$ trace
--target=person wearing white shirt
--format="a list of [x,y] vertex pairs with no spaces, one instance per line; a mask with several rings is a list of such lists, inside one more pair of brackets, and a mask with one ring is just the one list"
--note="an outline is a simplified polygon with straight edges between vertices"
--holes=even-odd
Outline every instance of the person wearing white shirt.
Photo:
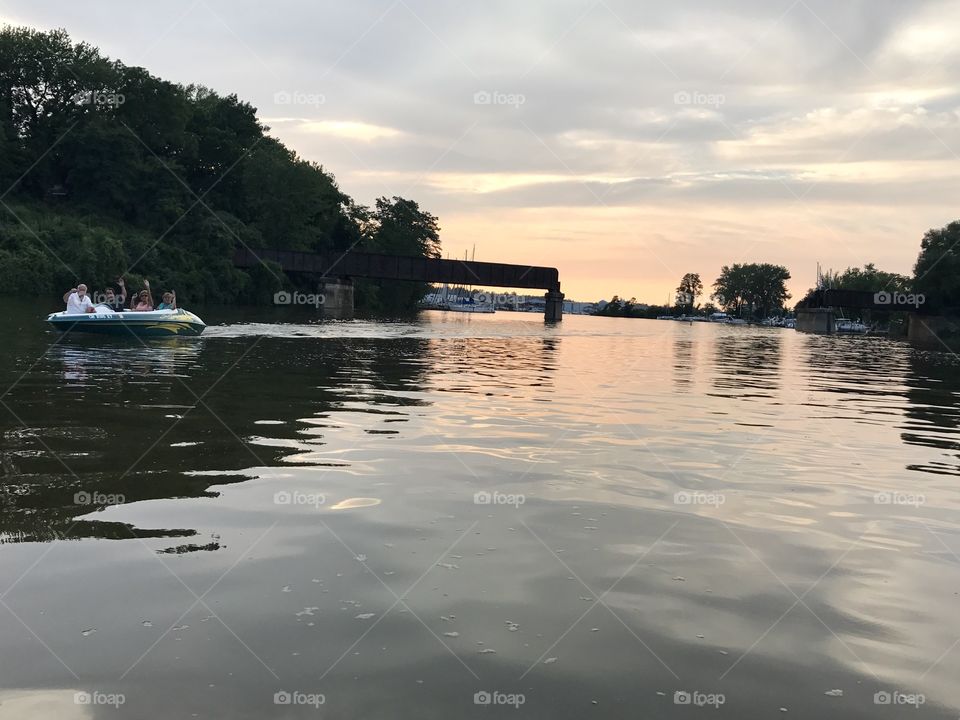
[[87,294],[87,286],[80,283],[77,287],[70,290],[63,296],[66,303],[66,312],[69,314],[75,314],[92,313],[96,311],[90,298]]

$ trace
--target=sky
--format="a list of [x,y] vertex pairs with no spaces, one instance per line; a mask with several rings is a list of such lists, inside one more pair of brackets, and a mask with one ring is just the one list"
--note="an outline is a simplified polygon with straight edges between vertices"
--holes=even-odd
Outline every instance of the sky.
[[202,84],[252,103],[269,131],[305,158],[322,164],[354,200],[368,205],[381,195],[409,197],[439,217],[445,254],[481,260],[557,266],[567,298],[594,300],[618,295],[661,304],[687,272],[698,272],[708,288],[724,266],[740,261],[785,264],[795,301],[814,283],[817,263],[838,270],[871,262],[886,270],[910,274],[925,230],[959,219],[960,157],[960,0],[511,0],[352,0],[348,2],[185,0],[144,1],[0,0],[0,22],[64,29],[115,58],[176,82]]

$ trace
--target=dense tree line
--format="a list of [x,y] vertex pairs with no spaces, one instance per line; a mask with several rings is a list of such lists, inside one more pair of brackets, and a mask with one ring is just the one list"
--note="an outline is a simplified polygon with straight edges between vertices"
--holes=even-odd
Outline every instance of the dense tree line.
[[[303,159],[267,133],[250,104],[199,86],[172,83],[105,57],[88,43],[74,43],[63,29],[47,32],[6,26],[0,32],[0,284],[5,292],[58,295],[79,280],[102,286],[123,272],[134,282],[144,275],[175,289],[187,301],[264,301],[282,285],[293,286],[306,280],[285,277],[275,268],[261,267],[247,273],[232,267],[232,253],[238,245],[322,252],[352,249],[412,255],[440,256],[438,219],[407,198],[379,198],[373,208],[362,207],[340,190],[333,175],[322,166]],[[357,295],[370,306],[393,310],[413,306],[423,289],[413,284],[364,284]]]
[[[939,311],[955,316],[960,310],[960,221],[955,221],[940,229],[931,229],[924,235],[912,277],[881,270],[870,262],[861,268],[848,268],[842,272],[826,271],[819,280],[824,288],[876,292],[921,293]],[[725,312],[747,319],[759,319],[786,312],[785,302],[790,298],[785,286],[791,275],[785,267],[766,263],[725,265],[713,286],[711,297]],[[651,306],[638,303],[635,297],[625,301],[618,295],[597,313],[603,315],[636,317],[655,317],[678,312],[709,314],[716,309],[711,303],[699,308],[696,301],[704,288],[698,273],[686,273],[676,289],[676,302],[674,306]],[[874,311],[875,319],[904,326],[903,313]],[[817,288],[811,288],[799,304],[811,301]]]
[[[861,268],[855,267],[849,267],[842,272],[836,272],[829,270],[823,273],[822,282],[825,287],[836,289],[867,291],[876,292],[882,290],[906,292],[910,290],[912,279],[903,275],[880,270],[872,263],[868,263]],[[815,290],[811,289],[808,295]]]
[[790,273],[785,267],[768,264],[736,264],[722,268],[720,275],[713,284],[714,291],[710,297],[718,304],[708,303],[700,307],[696,301],[703,292],[703,284],[698,273],[685,273],[676,290],[675,306],[646,305],[638,303],[634,297],[627,301],[617,296],[597,313],[614,316],[650,318],[676,313],[710,315],[719,308],[733,315],[747,319],[761,319],[785,313],[784,303],[790,297],[785,284],[790,278]]

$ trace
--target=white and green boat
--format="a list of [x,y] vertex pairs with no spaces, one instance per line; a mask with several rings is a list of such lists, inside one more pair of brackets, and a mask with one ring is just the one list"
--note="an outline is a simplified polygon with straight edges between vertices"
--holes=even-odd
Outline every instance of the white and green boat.
[[206,326],[198,316],[184,309],[144,311],[128,311],[116,312],[104,305],[97,305],[94,313],[75,313],[59,312],[48,315],[47,320],[55,329],[62,332],[87,333],[120,336],[127,335],[155,337],[160,336],[196,336],[202,333]]

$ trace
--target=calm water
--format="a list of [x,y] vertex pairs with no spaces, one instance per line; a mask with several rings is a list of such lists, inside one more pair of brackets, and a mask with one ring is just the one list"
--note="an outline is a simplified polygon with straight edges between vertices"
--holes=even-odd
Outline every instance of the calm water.
[[[410,323],[314,323],[265,314],[257,324],[217,307],[200,311],[211,326],[201,339],[141,343],[62,338],[47,332],[31,307],[8,306],[0,325],[2,504],[0,523],[0,718],[685,718],[956,717],[960,706],[960,410],[960,360],[881,339],[812,337],[785,330],[578,317],[547,328],[536,315],[456,316],[428,313]],[[474,703],[486,691],[492,704]]]

